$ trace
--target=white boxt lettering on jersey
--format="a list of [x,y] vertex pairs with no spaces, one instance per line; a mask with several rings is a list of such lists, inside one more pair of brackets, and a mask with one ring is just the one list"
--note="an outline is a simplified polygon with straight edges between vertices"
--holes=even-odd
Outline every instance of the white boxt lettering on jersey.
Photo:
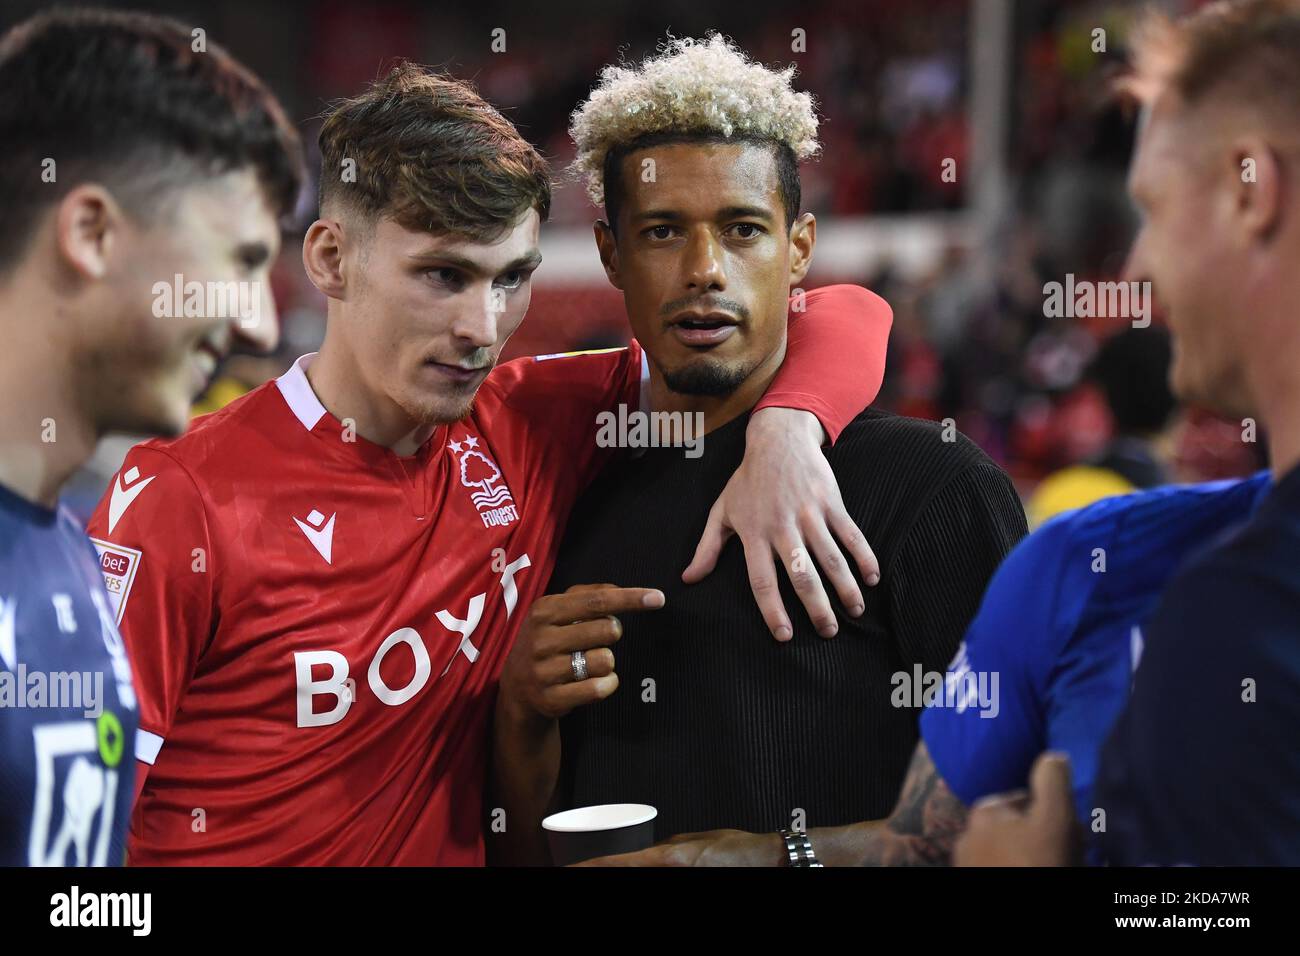
[[[326,650],[320,651],[298,652],[294,653],[297,691],[297,727],[327,726],[342,720],[352,704],[352,692],[346,685],[349,669],[347,659],[337,651]],[[314,696],[332,694],[336,696],[336,704],[331,710],[321,713],[312,713]],[[317,664],[331,666],[332,672],[328,678],[318,681],[312,680],[312,667]]]
[[[471,599],[467,618],[463,620],[457,619],[446,610],[439,611],[436,615],[439,622],[449,630],[462,635],[456,654],[463,652],[471,664],[477,660],[479,651],[471,642],[471,636],[481,620],[486,594],[480,594]],[[445,676],[457,657],[454,653],[440,676]]]
[[517,589],[514,582],[515,573],[531,566],[530,560],[527,554],[523,555],[503,568],[501,572],[500,585],[502,589],[508,619],[512,613],[517,603]]
[[[419,634],[414,628],[403,627],[386,638],[372,659],[368,672],[368,684],[378,699],[390,706],[397,706],[411,699],[427,683],[431,670],[431,664],[428,652]],[[380,673],[381,664],[386,654],[400,642],[410,645],[415,661],[415,672],[409,684],[404,688],[397,690],[389,688],[384,682]],[[480,614],[482,604],[480,595],[479,602]],[[440,619],[445,612],[439,612]]]
[[[354,701],[353,685],[349,680],[349,663],[343,654],[333,650],[294,652],[297,724],[298,728],[330,726],[344,720]],[[374,655],[367,672],[369,686],[377,699],[389,706],[400,706],[415,697],[428,682],[431,672],[431,661],[422,637],[416,628],[401,627],[386,637]],[[472,665],[478,658],[480,652],[471,639],[482,619],[487,596],[485,592],[471,597],[465,619],[457,618],[447,609],[436,612],[435,617],[450,632],[460,635],[460,641],[445,670],[439,676],[445,676],[462,652]],[[410,682],[403,688],[390,688],[379,675],[382,662],[400,643],[409,646],[415,662],[415,672]],[[501,569],[499,582],[508,620],[517,604],[518,592],[514,579],[515,573],[531,566],[531,559],[525,553]],[[314,698],[326,695],[335,697],[334,706],[326,712],[313,713]],[[313,667],[317,665],[330,667],[330,674],[322,679],[313,679]]]

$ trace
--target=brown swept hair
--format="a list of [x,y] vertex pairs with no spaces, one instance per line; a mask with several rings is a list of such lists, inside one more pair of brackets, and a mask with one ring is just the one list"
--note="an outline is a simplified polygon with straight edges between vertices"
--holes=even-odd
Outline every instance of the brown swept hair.
[[[168,18],[130,12],[61,8],[29,18],[0,37],[0,199],[6,225],[0,232],[0,273],[22,260],[40,217],[80,182],[104,182],[127,209],[144,216],[156,214],[168,196],[213,174],[252,168],[277,215],[291,212],[306,174],[301,139],[279,103],[260,79],[216,43],[209,42],[205,52],[194,51],[191,27]],[[57,159],[58,180],[42,185],[40,176],[44,158]]]
[[469,83],[403,60],[360,95],[339,102],[328,112],[319,136],[322,167],[319,198],[322,210],[335,203],[366,216],[390,218],[406,228],[459,236],[478,242],[490,242],[500,237],[530,209],[537,209],[543,222],[549,214],[551,195],[550,170],[545,160],[505,117],[480,97]]

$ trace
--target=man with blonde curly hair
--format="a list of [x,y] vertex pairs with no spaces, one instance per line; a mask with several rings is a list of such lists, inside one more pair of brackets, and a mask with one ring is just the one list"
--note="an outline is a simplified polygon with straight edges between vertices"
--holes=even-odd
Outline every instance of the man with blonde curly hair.
[[[891,673],[941,670],[952,655],[994,569],[1026,528],[1011,481],[975,445],[930,423],[868,411],[857,416],[826,456],[843,489],[849,515],[870,537],[882,563],[881,585],[868,592],[862,614],[798,615],[781,643],[760,640],[771,626],[743,596],[754,561],[752,541],[729,542],[710,501],[747,449],[746,423],[760,395],[787,361],[786,300],[805,280],[813,256],[817,221],[800,210],[799,160],[815,156],[817,121],[810,95],[792,90],[793,72],[758,65],[722,36],[673,41],[638,67],[610,66],[573,117],[572,132],[592,199],[605,207],[594,234],[609,281],[622,292],[630,323],[649,360],[649,398],[653,410],[701,416],[708,439],[698,460],[655,448],[608,471],[577,503],[550,591],[603,580],[654,588],[666,594],[665,608],[615,625],[545,620],[523,629],[503,673],[496,718],[495,795],[511,825],[493,840],[504,859],[537,862],[548,856],[538,822],[550,807],[627,803],[653,804],[659,837],[736,826],[766,834],[705,833],[691,840],[692,854],[719,862],[813,862],[813,849],[797,830],[883,816],[891,805],[917,737],[917,705],[893,703]],[[830,534],[807,536],[791,525],[775,541],[795,587],[815,555],[822,568],[849,565]],[[570,657],[626,688],[593,704],[570,694]],[[676,569],[694,551],[692,586],[684,585]]]

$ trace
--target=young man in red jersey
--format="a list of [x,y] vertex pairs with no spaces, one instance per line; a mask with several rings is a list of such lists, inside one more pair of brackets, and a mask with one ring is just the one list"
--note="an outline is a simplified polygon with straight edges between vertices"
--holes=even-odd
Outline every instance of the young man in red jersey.
[[[523,318],[550,196],[547,166],[507,121],[462,83],[406,65],[333,112],[322,128],[321,216],[303,241],[305,270],[329,299],[327,336],[319,354],[301,358],[287,374],[201,421],[178,441],[145,443],[132,451],[90,525],[103,550],[132,575],[119,589],[121,617],[141,695],[140,797],[132,823],[130,859],[138,863],[303,864],[475,864],[483,862],[482,799],[496,681],[523,611],[544,591],[571,503],[611,453],[596,443],[598,413],[641,402],[646,368],[639,348],[541,361],[526,359],[493,368],[505,342]],[[847,519],[819,446],[871,400],[882,376],[888,309],[862,290],[838,288],[808,295],[808,313],[792,323],[790,357],[755,418],[750,459],[719,502],[718,522],[760,545],[771,577],[771,521],[828,524],[850,550],[866,580],[879,573],[866,542]],[[832,582],[849,608],[862,601],[846,571]]]

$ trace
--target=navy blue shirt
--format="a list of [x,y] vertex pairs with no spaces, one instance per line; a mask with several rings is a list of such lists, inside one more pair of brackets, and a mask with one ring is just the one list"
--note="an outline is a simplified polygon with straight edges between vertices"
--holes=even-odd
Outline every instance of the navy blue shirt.
[[1190,563],[1171,582],[1148,626],[1146,649],[1127,705],[1103,750],[1096,787],[1096,802],[1106,813],[1106,828],[1099,838],[1108,863],[1120,865],[1300,865],[1300,468],[1294,468],[1273,487],[1250,522],[1224,544]]
[[922,713],[921,732],[936,769],[953,793],[969,805],[984,796],[1025,787],[1034,759],[1046,749],[1064,752],[1070,757],[1075,812],[1091,832],[1099,820],[1093,791],[1099,752],[1128,695],[1134,669],[1142,656],[1147,623],[1165,586],[1185,561],[1244,525],[1270,487],[1266,471],[1246,480],[1160,488],[1112,498],[1053,519],[1020,543],[997,571],[944,679],[953,688]]
[[68,511],[42,508],[0,486],[0,865],[120,865],[124,860],[126,834],[134,788],[134,756],[137,710],[126,653],[103,587],[98,555]]

